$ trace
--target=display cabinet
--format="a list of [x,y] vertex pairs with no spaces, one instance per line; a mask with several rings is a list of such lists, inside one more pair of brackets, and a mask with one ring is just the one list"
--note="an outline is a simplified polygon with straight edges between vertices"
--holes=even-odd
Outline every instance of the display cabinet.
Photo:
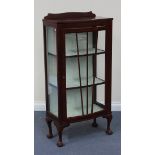
[[111,119],[112,121],[111,102],[111,81],[112,59],[112,22],[113,18],[106,18],[98,17],[91,12],[67,12],[69,13],[52,14],[48,14],[43,20],[44,49],[45,75],[45,83],[46,105],[46,121],[48,126],[49,132],[47,136],[49,138],[53,138],[52,129],[52,122],[54,122],[58,132],[58,139],[57,146],[63,146],[62,137],[63,129],[72,123],[82,121],[93,119],[92,127],[97,127],[96,117],[102,117],[107,119],[107,128],[106,133],[110,135],[112,134],[110,127]]

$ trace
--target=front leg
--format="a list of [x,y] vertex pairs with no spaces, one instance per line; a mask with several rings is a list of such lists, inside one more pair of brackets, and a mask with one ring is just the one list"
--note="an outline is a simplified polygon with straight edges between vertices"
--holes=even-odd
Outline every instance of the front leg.
[[108,135],[112,135],[113,133],[110,127],[111,122],[112,118],[112,115],[109,115],[107,118],[107,128],[106,132]]
[[52,128],[52,119],[51,119],[47,117],[46,118],[46,122],[48,126],[48,131],[47,138],[49,138],[49,139],[53,137]]
[[62,131],[59,131],[58,134],[58,138],[59,136],[57,143],[58,148],[59,147],[62,147],[64,145],[62,141]]
[[58,138],[57,145],[58,147],[62,147],[64,145],[62,141],[62,134],[63,128],[61,127],[57,127],[58,134]]

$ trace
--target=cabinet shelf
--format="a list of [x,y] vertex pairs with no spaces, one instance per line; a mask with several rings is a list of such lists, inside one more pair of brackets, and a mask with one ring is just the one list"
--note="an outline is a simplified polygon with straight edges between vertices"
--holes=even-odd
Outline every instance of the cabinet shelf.
[[[70,79],[66,80],[66,88],[69,89],[80,88],[80,83],[79,79],[76,79],[72,80],[74,79],[68,80]],[[49,79],[49,85],[51,85],[57,87],[57,78],[53,76],[50,76]],[[94,81],[94,85],[100,85],[105,83],[105,81],[99,78],[95,77]],[[86,78],[82,78],[81,81],[81,87],[87,87],[87,82]],[[88,77],[88,87],[92,86],[93,84],[93,77]]]
[[[66,57],[73,57],[77,56],[77,50],[73,49],[74,50],[67,50],[66,55]],[[80,49],[79,52],[79,56],[86,56],[87,55],[86,50],[87,49]],[[95,48],[92,48],[88,49],[88,55],[94,55],[95,53]],[[104,50],[98,49],[97,50],[96,54],[99,55],[99,54],[103,54],[106,52]],[[56,52],[51,51],[53,52],[48,52],[49,56],[50,55],[56,56]]]

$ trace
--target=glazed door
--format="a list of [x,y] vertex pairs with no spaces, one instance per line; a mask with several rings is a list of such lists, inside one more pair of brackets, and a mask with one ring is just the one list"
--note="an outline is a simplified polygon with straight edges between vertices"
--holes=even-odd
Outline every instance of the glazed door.
[[105,90],[105,36],[105,32],[104,28],[99,30],[94,28],[83,28],[77,29],[65,29],[65,50],[66,72],[66,100],[67,114],[67,118],[79,116],[83,116],[103,111],[105,106],[105,96],[104,98]]

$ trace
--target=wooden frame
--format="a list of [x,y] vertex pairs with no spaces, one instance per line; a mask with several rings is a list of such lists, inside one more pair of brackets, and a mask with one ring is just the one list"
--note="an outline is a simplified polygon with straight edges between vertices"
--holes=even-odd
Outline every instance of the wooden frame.
[[[94,119],[92,126],[97,127],[96,118],[99,117],[103,117],[107,119],[107,128],[106,133],[110,135],[113,133],[110,128],[110,124],[112,119],[111,104],[111,93],[112,59],[112,18],[100,18],[95,16],[91,11],[87,13],[72,13],[54,14],[50,14],[43,19],[43,25],[44,47],[44,55],[45,77],[45,83],[46,105],[46,118],[47,124],[49,128],[49,132],[47,136],[49,138],[53,138],[51,123],[53,121],[58,131],[59,138],[57,144],[59,147],[63,146],[62,137],[62,132],[64,128],[68,126],[72,123],[81,121],[85,120]],[[88,36],[88,32],[93,32],[93,43],[95,47],[95,41],[99,30],[105,30],[106,34],[105,43],[105,51],[103,52],[105,55],[105,82],[104,80],[105,88],[105,105],[103,110],[98,112],[93,113],[85,115],[67,118],[66,94],[66,67],[65,44],[65,34],[70,33],[87,32],[87,38]],[[48,83],[47,57],[47,49],[46,44],[47,46],[46,31],[46,26],[50,26],[56,28],[56,32],[57,46],[56,44],[57,52],[57,65],[58,99],[58,117],[51,113],[49,109]],[[96,76],[96,69],[97,67],[96,62],[96,58],[97,52],[93,56],[93,75]],[[96,85],[94,85],[94,79],[93,84],[94,95],[93,100],[96,100]],[[88,57],[88,52],[84,56]],[[88,77],[87,79],[87,88],[88,86]],[[87,49],[88,51],[88,46]],[[88,65],[87,68],[88,70]]]

